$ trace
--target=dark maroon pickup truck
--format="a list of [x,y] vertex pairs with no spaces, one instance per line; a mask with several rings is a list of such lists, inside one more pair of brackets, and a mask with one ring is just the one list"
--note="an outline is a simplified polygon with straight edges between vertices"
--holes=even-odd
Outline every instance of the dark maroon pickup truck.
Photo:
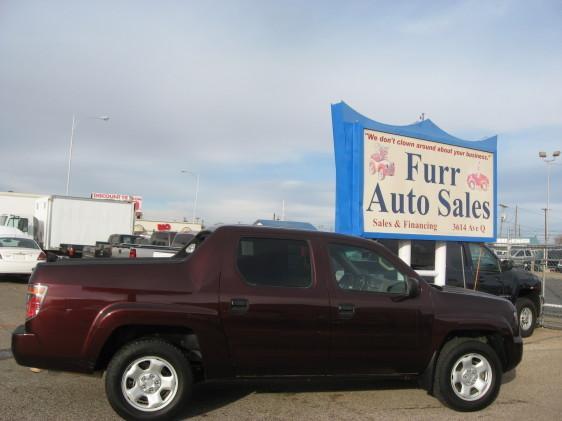
[[515,308],[509,301],[495,296],[452,287],[432,287],[387,249],[371,241],[337,234],[243,226],[226,226],[201,233],[183,250],[170,259],[62,261],[39,265],[29,283],[26,323],[13,333],[12,349],[17,362],[25,366],[90,373],[105,370],[107,398],[117,413],[127,419],[172,419],[183,411],[195,382],[211,379],[252,376],[376,375],[420,378],[420,385],[453,409],[464,411],[479,410],[494,401],[500,389],[502,373],[514,368],[522,359],[522,345]]

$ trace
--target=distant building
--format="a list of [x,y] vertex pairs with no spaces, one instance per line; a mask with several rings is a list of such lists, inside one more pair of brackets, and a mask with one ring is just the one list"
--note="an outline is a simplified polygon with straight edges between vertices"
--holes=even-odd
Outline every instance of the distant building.
[[269,227],[295,229],[316,231],[318,229],[311,224],[306,222],[290,221],[271,220],[261,219],[257,219],[253,225]]
[[192,223],[180,221],[138,219],[135,222],[134,231],[137,235],[142,233],[149,234],[159,231],[194,232],[200,232],[203,226],[199,223]]

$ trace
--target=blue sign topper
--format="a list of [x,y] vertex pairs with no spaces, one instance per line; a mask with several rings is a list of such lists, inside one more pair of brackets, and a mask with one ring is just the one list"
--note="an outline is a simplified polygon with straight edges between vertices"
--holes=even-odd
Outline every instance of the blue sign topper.
[[332,118],[336,167],[336,231],[369,238],[419,239],[485,242],[495,241],[497,229],[496,211],[497,201],[497,136],[478,141],[466,141],[452,136],[439,128],[430,120],[423,120],[407,126],[396,126],[384,124],[368,119],[344,103],[332,104]]

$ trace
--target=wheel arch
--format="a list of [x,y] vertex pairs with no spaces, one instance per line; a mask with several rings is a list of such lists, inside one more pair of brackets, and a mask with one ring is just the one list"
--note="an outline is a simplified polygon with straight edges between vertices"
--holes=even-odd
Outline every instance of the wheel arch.
[[186,352],[190,361],[205,368],[204,372],[212,378],[223,377],[231,377],[233,369],[224,333],[219,322],[218,309],[195,306],[182,306],[136,303],[119,303],[107,307],[100,312],[92,324],[82,346],[82,358],[95,370],[103,370],[114,352],[128,342],[143,337],[158,337],[166,340],[177,346]]
[[502,365],[502,372],[510,368],[506,338],[501,334],[492,330],[455,330],[449,332],[443,339],[433,354],[429,364],[419,378],[419,385],[430,394],[433,395],[433,388],[437,361],[445,345],[453,340],[462,339],[473,339],[489,345],[496,353]]
[[517,298],[517,299],[521,298],[525,298],[530,299],[534,306],[535,306],[535,310],[537,318],[539,317],[541,309],[540,302],[540,296],[535,290],[527,289],[521,289]]
[[192,367],[195,380],[203,380],[204,376],[203,363],[203,356],[197,335],[191,328],[183,326],[170,326],[154,325],[132,324],[120,326],[111,333],[103,345],[95,362],[95,370],[100,371],[105,370],[111,359],[119,349],[132,341],[144,338],[158,338],[170,343],[180,349],[184,352]]

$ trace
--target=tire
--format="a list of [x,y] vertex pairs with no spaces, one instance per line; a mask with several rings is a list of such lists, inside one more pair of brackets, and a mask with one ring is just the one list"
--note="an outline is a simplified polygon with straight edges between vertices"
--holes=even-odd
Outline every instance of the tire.
[[496,398],[499,392],[502,376],[502,365],[495,351],[488,344],[469,338],[455,338],[444,345],[437,362],[434,381],[434,394],[442,403],[451,408],[463,412],[480,410],[491,404]]
[[182,409],[191,396],[193,380],[190,364],[183,352],[172,344],[158,339],[142,339],[127,344],[117,352],[110,362],[107,368],[105,381],[106,395],[111,406],[120,416],[127,420],[170,420],[175,418]]
[[536,323],[536,316],[537,312],[535,306],[531,300],[527,298],[519,298],[516,302],[516,307],[519,321],[520,333],[522,337],[528,337],[532,335],[534,331]]

